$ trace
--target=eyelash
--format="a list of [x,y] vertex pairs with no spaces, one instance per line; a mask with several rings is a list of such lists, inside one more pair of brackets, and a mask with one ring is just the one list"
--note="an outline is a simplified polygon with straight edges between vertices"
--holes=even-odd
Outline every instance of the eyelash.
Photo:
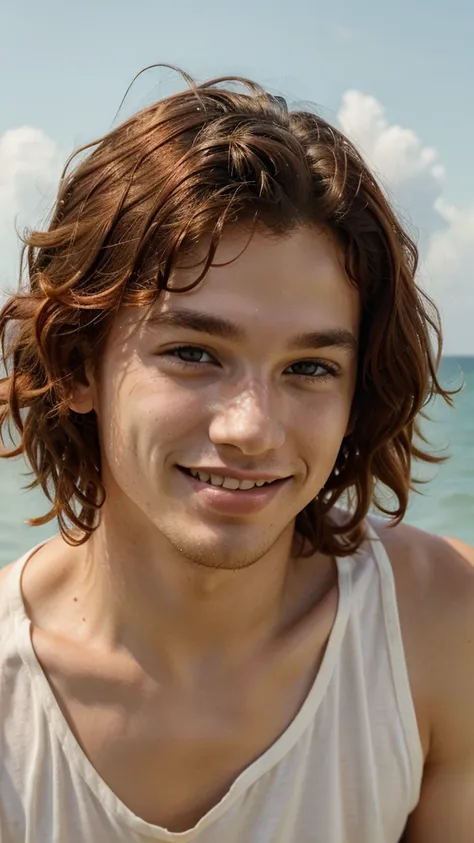
[[[290,368],[299,364],[306,363],[316,366],[325,370],[325,374],[321,375],[307,375],[301,374],[295,376],[305,381],[311,383],[325,381],[338,377],[340,373],[339,369],[328,363],[324,363],[316,359],[304,359],[292,364],[287,368]],[[183,345],[168,350],[163,356],[172,357],[176,360],[177,364],[186,367],[201,367],[204,365],[210,365],[209,362],[205,363],[198,361],[188,361],[182,360],[178,355],[184,351],[190,351],[202,352],[212,358],[212,355],[203,348],[199,346],[187,345]]]

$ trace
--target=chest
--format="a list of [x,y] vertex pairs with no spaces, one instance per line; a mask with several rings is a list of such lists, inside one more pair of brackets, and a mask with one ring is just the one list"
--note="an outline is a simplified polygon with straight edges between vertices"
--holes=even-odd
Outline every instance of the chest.
[[47,673],[50,685],[76,739],[98,775],[131,811],[146,821],[176,832],[189,830],[222,799],[241,772],[266,751],[281,735],[296,716],[316,677],[323,652],[322,648],[297,669],[262,671],[239,681],[218,682],[207,681],[198,689],[188,694],[144,681],[138,683],[91,686],[91,681],[68,681],[51,666]]

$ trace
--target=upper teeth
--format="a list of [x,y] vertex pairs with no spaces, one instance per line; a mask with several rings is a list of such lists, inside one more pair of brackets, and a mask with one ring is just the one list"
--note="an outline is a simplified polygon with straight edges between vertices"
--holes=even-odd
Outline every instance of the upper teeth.
[[191,475],[202,482],[209,483],[213,485],[233,490],[249,490],[256,486],[259,487],[274,481],[258,480],[241,480],[231,477],[225,477],[221,475],[211,475],[207,472],[190,469]]

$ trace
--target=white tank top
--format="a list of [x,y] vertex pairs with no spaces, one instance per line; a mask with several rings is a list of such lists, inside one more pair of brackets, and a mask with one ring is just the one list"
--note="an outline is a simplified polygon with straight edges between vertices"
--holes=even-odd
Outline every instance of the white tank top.
[[376,843],[398,843],[408,816],[418,802],[423,768],[423,756],[405,662],[391,565],[381,542],[369,528],[369,539],[354,557],[338,559],[339,606],[319,673],[302,707],[284,733],[237,778],[222,800],[189,831],[174,833],[142,820],[119,800],[91,764],[70,730],[35,654],[20,587],[22,570],[36,548],[14,564],[3,583],[0,598],[0,843],[150,843],[155,840],[182,843]]

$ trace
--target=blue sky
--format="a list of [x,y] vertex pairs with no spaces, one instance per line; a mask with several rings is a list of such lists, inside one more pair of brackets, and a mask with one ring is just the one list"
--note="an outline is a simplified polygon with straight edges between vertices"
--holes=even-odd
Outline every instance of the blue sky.
[[[399,0],[398,4],[381,4],[372,0],[332,3],[303,0],[244,0],[231,4],[222,0],[180,0],[174,3],[145,0],[83,0],[79,2],[3,0],[1,11],[0,54],[1,103],[0,118],[0,289],[7,289],[13,285],[17,256],[14,222],[37,223],[43,200],[50,196],[59,165],[76,146],[102,134],[112,126],[120,101],[134,75],[149,63],[166,62],[179,65],[200,79],[221,74],[247,74],[295,102],[310,101],[332,122],[342,127],[362,149],[402,214],[417,230],[424,260],[419,280],[443,310],[447,352],[474,354],[474,196],[473,152],[474,6],[470,0],[453,0],[449,4],[438,0]],[[154,69],[141,77],[132,89],[118,119],[182,85],[169,74]]]

